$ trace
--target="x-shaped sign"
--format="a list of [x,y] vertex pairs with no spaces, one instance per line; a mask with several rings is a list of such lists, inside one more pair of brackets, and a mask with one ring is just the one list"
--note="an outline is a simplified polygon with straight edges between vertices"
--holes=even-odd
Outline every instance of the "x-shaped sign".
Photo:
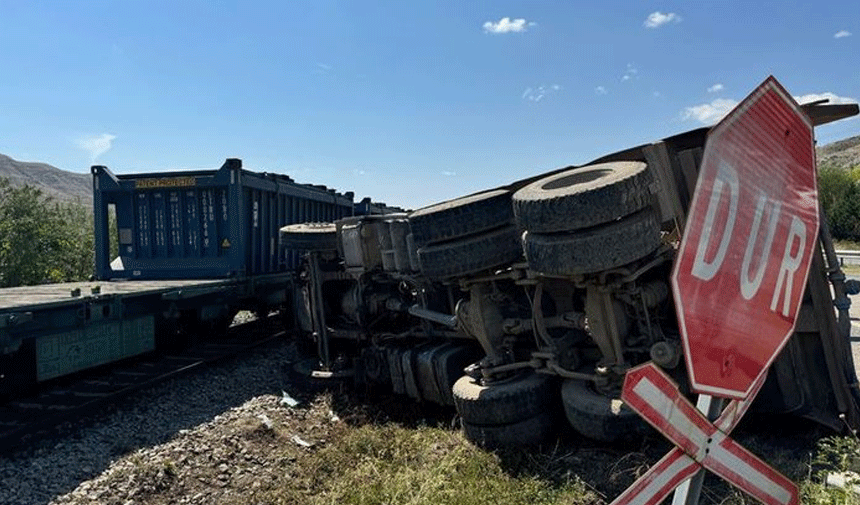
[[677,446],[612,502],[612,505],[632,504],[643,505],[657,505],[675,488],[702,468],[709,470],[767,505],[798,505],[798,493],[795,484],[728,437],[746,411],[764,382],[764,373],[753,386],[751,393],[745,400],[732,400],[713,424],[681,394],[676,384],[661,370],[650,362],[627,371],[621,398],[629,406]]

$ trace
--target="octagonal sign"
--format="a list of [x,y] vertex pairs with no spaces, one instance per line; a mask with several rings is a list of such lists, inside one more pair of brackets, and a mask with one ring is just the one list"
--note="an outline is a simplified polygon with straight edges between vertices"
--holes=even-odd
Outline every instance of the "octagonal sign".
[[754,381],[769,367],[792,333],[806,283],[812,253],[817,240],[819,219],[812,123],[774,77],[770,77],[709,132],[696,188],[671,280],[691,384],[695,392],[733,398],[746,398]]

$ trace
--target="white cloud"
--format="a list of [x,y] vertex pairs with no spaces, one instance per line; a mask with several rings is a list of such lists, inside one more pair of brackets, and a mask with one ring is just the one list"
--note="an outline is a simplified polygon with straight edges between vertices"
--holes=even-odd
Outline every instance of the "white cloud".
[[648,15],[643,24],[647,28],[656,28],[669,23],[678,23],[683,19],[677,13],[664,13],[656,11]]
[[627,81],[637,76],[638,70],[632,63],[628,63],[625,71],[621,79],[623,81]]
[[794,96],[794,98],[800,105],[825,99],[829,100],[828,104],[842,104],[857,103],[857,99],[846,97],[842,97],[830,92],[825,92],[823,93],[816,93],[799,96]]
[[76,145],[81,149],[87,152],[90,156],[91,162],[95,162],[97,158],[112,148],[112,143],[117,137],[111,134],[104,133],[100,135],[93,135],[81,137],[75,141]]
[[533,88],[529,87],[524,90],[521,97],[522,99],[534,102],[538,102],[548,95],[559,91],[563,88],[557,84],[552,84],[550,85],[541,85]]
[[445,176],[455,176],[458,174],[456,173],[457,172],[445,170],[447,171],[442,171],[441,174]]
[[732,99],[719,98],[714,100],[709,103],[688,107],[687,106],[682,114],[682,120],[695,120],[708,125],[715,123],[721,119],[739,103]]
[[719,92],[724,90],[724,85],[720,83],[717,83],[707,88],[707,92],[710,93],[714,93]]
[[841,38],[848,37],[852,35],[852,33],[846,30],[840,30],[834,34],[834,38]]
[[[683,120],[695,120],[703,124],[709,125],[717,122],[737,106],[738,102],[732,99],[719,98],[707,103],[685,108],[681,115]],[[829,104],[840,104],[857,103],[856,99],[848,97],[842,97],[830,92],[815,93],[792,97],[801,105],[825,99],[829,100]]]
[[485,33],[502,34],[504,33],[517,32],[517,33],[526,31],[530,27],[535,26],[536,22],[527,22],[524,18],[511,19],[508,17],[502,17],[498,22],[486,21],[483,25],[483,29]]
[[320,62],[316,62],[312,71],[313,74],[321,75],[325,75],[330,73],[333,68],[331,65]]
[[599,86],[595,87],[595,93],[598,95],[604,95],[608,94],[608,90],[603,86]]

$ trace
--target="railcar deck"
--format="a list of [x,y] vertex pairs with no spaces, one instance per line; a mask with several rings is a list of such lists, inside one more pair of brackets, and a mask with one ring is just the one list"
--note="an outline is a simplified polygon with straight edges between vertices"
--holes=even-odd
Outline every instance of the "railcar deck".
[[283,306],[289,298],[291,273],[286,273],[217,279],[106,281],[75,282],[0,289],[0,398],[20,396],[35,384],[149,352],[182,347],[184,341],[226,327],[239,309],[251,309],[261,313]]
[[119,296],[156,294],[179,290],[193,290],[217,288],[232,284],[236,281],[228,279],[208,280],[187,280],[74,282],[9,288],[0,289],[0,312],[28,308],[44,308],[67,304],[77,304],[83,301]]

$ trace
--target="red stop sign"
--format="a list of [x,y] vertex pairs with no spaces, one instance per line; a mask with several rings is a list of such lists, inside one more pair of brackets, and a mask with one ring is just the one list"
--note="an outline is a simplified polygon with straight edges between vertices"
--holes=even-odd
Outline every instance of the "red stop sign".
[[735,398],[746,398],[754,382],[769,366],[791,335],[806,284],[813,248],[817,240],[819,221],[812,123],[774,77],[770,77],[709,132],[698,180],[672,277],[673,293],[676,304],[688,371],[693,390],[699,393]]

